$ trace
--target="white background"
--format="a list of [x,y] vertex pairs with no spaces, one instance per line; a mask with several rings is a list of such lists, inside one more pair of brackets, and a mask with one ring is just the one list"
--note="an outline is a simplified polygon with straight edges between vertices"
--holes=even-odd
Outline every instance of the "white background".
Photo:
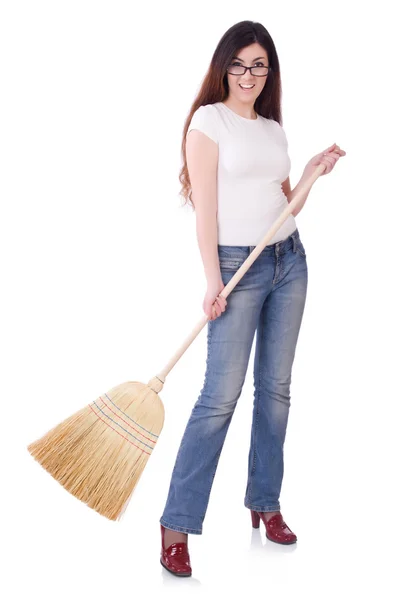
[[[144,598],[160,593],[165,597],[252,595],[271,598],[352,598],[364,594],[395,598],[396,498],[395,280],[397,248],[395,174],[396,149],[395,38],[390,2],[190,2],[21,2],[3,1],[0,14],[1,106],[1,226],[2,455],[1,534],[4,573],[1,578],[4,598]],[[194,577],[183,580],[169,574],[160,566],[160,522],[179,441],[203,382],[207,337],[204,329],[167,378],[161,397],[167,414],[162,434],[121,522],[111,523],[72,497],[31,458],[25,447],[53,426],[118,383],[130,380],[146,382],[158,373],[202,316],[205,279],[196,238],[194,212],[181,206],[179,177],[182,128],[220,38],[231,25],[246,18],[260,22],[269,30],[279,54],[283,88],[283,123],[289,142],[292,188],[309,159],[335,142],[347,152],[331,173],[317,180],[297,221],[307,255],[309,278],[307,302],[293,370],[290,417],[285,445],[285,471],[280,501],[283,517],[298,537],[298,544],[284,547],[266,540],[263,529],[252,531],[249,512],[244,506],[253,394],[253,353],[242,393],[228,433],[215,478],[202,536],[188,536]]]

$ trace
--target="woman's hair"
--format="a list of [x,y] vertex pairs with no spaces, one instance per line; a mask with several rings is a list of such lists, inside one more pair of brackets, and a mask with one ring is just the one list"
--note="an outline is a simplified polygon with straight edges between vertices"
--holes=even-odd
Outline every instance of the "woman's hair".
[[257,42],[267,51],[270,69],[265,86],[253,105],[256,112],[266,118],[275,120],[282,126],[281,107],[281,81],[278,56],[272,38],[263,25],[257,22],[245,20],[236,24],[227,30],[220,40],[215,50],[208,70],[196,99],[193,104],[184,125],[182,145],[182,152],[183,164],[179,176],[182,187],[180,194],[186,201],[183,206],[190,202],[194,210],[194,204],[191,197],[192,193],[186,158],[186,134],[194,113],[200,106],[224,101],[228,97],[229,90],[227,74],[226,70],[234,56],[243,48]]

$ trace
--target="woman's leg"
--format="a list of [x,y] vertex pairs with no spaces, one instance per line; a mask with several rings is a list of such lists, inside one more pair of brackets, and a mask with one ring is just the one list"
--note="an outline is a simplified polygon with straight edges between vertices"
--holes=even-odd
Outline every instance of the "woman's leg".
[[[208,322],[208,344],[207,364],[204,385],[194,406],[182,439],[173,471],[167,501],[160,522],[166,528],[185,533],[201,534],[203,523],[218,462],[224,442],[245,378],[254,336],[263,302],[263,284],[258,285],[254,270],[246,273],[228,297],[228,304],[224,313],[215,320]],[[220,246],[219,258],[223,280],[226,284],[249,255],[249,247]]]
[[260,315],[257,333],[254,367],[254,383],[255,387],[251,441],[248,465],[248,479],[245,498],[245,506],[259,512],[280,512],[279,498],[284,471],[283,450],[290,405],[290,392],[291,374],[297,341],[305,304],[308,277],[305,250],[296,231],[294,236],[279,244],[275,257],[275,268],[272,288],[264,303]]

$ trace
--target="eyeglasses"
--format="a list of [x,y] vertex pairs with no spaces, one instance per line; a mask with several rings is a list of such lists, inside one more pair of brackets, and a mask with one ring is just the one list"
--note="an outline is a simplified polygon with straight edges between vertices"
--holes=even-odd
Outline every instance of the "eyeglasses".
[[266,76],[271,69],[271,67],[265,66],[260,66],[246,67],[240,64],[235,63],[228,66],[226,70],[229,74],[236,75],[244,75],[248,69],[253,76],[261,77]]

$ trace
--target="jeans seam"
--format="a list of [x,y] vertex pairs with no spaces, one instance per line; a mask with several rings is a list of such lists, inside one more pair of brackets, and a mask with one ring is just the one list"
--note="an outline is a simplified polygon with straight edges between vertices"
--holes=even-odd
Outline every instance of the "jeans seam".
[[[251,479],[255,471],[256,461],[256,441],[258,424],[259,406],[260,399],[261,393],[262,369],[261,354],[263,345],[261,339],[258,359],[259,365],[259,379],[257,392],[256,403],[255,419],[254,428],[254,433],[252,442],[253,446],[253,457],[251,470],[250,477],[250,482],[248,488],[248,501],[251,502],[252,484]],[[260,316],[263,309],[263,305],[260,312]],[[262,335],[262,331],[260,327],[261,333]]]
[[204,379],[204,385],[206,384],[210,366],[211,352],[212,331],[212,321],[208,321],[207,339],[208,349],[206,364],[206,371]]
[[216,456],[215,461],[215,466],[210,483],[209,489],[207,493],[207,499],[206,503],[204,507],[204,513],[201,517],[204,521],[206,511],[208,507],[210,494],[212,489],[215,476],[216,472],[223,446],[223,443],[222,445]]

